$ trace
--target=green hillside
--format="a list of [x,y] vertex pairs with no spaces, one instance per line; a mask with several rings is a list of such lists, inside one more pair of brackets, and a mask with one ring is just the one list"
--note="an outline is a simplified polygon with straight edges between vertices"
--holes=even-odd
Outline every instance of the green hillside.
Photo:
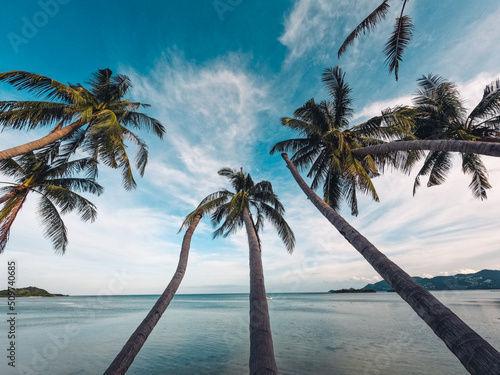
[[[412,277],[416,282],[428,290],[477,290],[500,289],[500,271],[494,270],[483,270],[473,274],[459,274],[452,276],[439,276],[430,278]],[[386,281],[381,281],[374,284],[368,284],[362,289],[372,289],[376,291],[388,291],[393,290]]]
[[[15,288],[16,292],[16,297],[57,297],[64,296],[66,295],[60,294],[52,294],[43,289],[31,286],[24,288]],[[0,293],[0,297],[8,297],[8,290],[1,290]]]

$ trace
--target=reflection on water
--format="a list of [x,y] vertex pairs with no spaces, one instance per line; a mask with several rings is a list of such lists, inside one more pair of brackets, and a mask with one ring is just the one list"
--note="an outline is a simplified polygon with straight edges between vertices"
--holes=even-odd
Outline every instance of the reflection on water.
[[[432,332],[395,293],[361,294],[271,294],[269,303],[277,363],[282,374],[365,374],[369,375],[434,374],[467,374],[459,362]],[[102,374],[134,330],[157,300],[157,296],[83,296],[48,298],[18,298],[17,336],[17,369],[13,372],[5,362],[1,364],[2,374]],[[173,374],[178,375],[205,374],[248,374],[249,341],[248,334],[248,296],[243,294],[227,295],[182,295],[176,296],[129,370],[128,374]],[[492,291],[450,291],[433,293],[496,348],[500,348],[500,293]]]

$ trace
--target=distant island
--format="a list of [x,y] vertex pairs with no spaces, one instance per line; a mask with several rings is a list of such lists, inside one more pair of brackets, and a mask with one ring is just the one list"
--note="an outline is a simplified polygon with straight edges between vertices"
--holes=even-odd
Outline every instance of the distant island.
[[[16,297],[57,297],[66,296],[68,295],[58,294],[52,294],[43,289],[31,286],[24,288],[15,288],[16,293]],[[9,296],[8,291],[9,290],[1,290],[0,293],[0,297],[7,297]]]
[[364,289],[360,289],[348,288],[350,289],[331,290],[327,293],[375,293],[376,291],[372,289],[368,289],[362,288]]
[[[438,276],[431,278],[412,277],[416,282],[428,290],[477,290],[500,289],[500,271],[496,270],[483,270],[476,273],[470,274],[459,274],[452,276]],[[393,291],[392,289],[386,281],[381,281],[374,284],[369,284],[361,289],[380,291]]]

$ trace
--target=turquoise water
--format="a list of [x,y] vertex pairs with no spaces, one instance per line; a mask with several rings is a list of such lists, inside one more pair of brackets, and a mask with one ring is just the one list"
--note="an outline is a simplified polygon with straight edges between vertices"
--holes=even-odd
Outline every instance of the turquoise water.
[[[395,293],[370,294],[275,294],[269,304],[277,364],[282,374],[382,374],[386,375],[417,374],[467,374],[459,362],[430,330]],[[18,298],[16,324],[16,369],[9,368],[4,354],[0,362],[0,374],[51,374],[102,374],[159,296],[77,296],[54,298]],[[127,374],[171,374],[175,375],[242,374],[248,373],[247,366],[249,353],[248,324],[248,296],[243,294],[220,295],[182,295],[176,296],[130,368]],[[500,292],[491,291],[435,292],[436,296],[494,346],[500,349]],[[6,319],[2,319],[1,346],[5,354],[8,345]],[[7,317],[6,299],[0,299],[2,310]]]

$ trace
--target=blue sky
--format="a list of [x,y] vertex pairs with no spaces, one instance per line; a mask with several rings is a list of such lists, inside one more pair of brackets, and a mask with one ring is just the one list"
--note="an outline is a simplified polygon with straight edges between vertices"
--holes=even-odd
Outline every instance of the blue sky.
[[[96,223],[83,223],[74,215],[65,215],[70,243],[65,256],[55,255],[48,240],[44,239],[35,216],[36,199],[29,200],[16,220],[0,268],[0,275],[5,275],[7,259],[19,261],[18,286],[35,285],[60,294],[161,294],[175,269],[183,235],[177,233],[183,218],[208,194],[228,184],[216,174],[221,167],[244,168],[257,181],[270,180],[286,209],[286,218],[298,238],[295,253],[289,256],[270,225],[262,233],[265,278],[268,292],[322,291],[344,287],[360,287],[380,279],[372,268],[310,204],[295,183],[279,155],[269,156],[269,149],[278,141],[294,136],[279,121],[311,98],[324,99],[328,97],[320,82],[323,69],[340,64],[353,91],[355,113],[352,126],[390,106],[410,103],[419,77],[433,72],[456,82],[470,109],[481,97],[484,86],[500,76],[500,51],[495,47],[500,37],[500,4],[494,0],[471,2],[466,0],[410,1],[406,8],[415,23],[414,38],[404,56],[398,83],[386,70],[382,50],[402,4],[393,0],[390,14],[377,30],[359,41],[338,61],[336,53],[344,38],[380,1],[287,0],[265,1],[234,0],[177,2],[171,1],[106,1],[44,0],[3,3],[4,20],[0,26],[0,71],[25,70],[42,74],[62,82],[85,83],[97,68],[109,68],[132,78],[131,99],[151,104],[146,113],[159,119],[168,130],[164,141],[146,133],[141,134],[150,146],[150,161],[137,189],[127,193],[122,187],[119,173],[102,166],[99,180],[106,192],[100,197],[91,197],[100,212]],[[353,218],[345,208],[341,213],[387,255],[413,276],[444,275],[483,269],[500,269],[499,234],[496,223],[500,198],[500,161],[484,157],[493,187],[486,201],[476,201],[468,189],[469,179],[461,174],[458,160],[446,184],[432,188],[422,188],[412,197],[413,172],[409,177],[390,170],[374,181],[382,202],[376,203],[361,197],[359,216]],[[246,292],[248,288],[248,250],[244,230],[226,239],[211,240],[212,229],[206,217],[195,232],[187,273],[178,293]],[[4,131],[0,136],[2,150],[46,134],[47,128],[33,133]],[[29,96],[0,83],[0,97],[4,100],[24,99]]]

